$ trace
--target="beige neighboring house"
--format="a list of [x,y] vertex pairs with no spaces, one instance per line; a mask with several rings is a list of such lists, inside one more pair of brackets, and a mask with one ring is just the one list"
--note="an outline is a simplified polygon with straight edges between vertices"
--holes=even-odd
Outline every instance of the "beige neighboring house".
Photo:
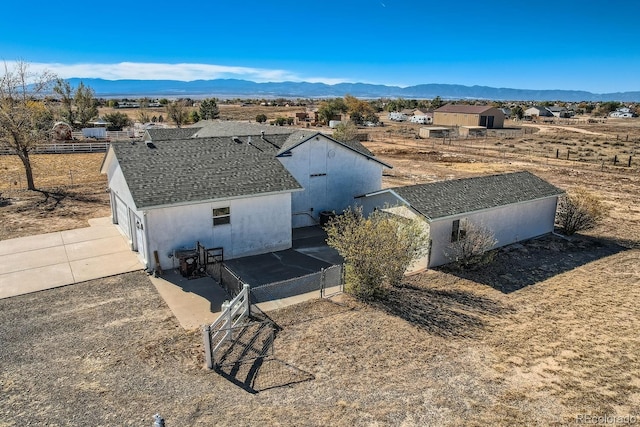
[[503,111],[491,106],[460,105],[452,104],[448,104],[435,110],[434,113],[433,124],[437,126],[481,126],[489,129],[498,128],[503,128],[505,117]]
[[527,117],[553,117],[554,115],[550,109],[546,107],[542,106],[534,106],[529,108],[524,111],[524,116]]

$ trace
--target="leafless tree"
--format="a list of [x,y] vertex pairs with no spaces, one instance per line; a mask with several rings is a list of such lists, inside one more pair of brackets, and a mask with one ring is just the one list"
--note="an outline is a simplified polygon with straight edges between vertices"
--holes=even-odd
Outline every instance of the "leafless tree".
[[186,104],[183,100],[177,100],[170,103],[166,105],[167,114],[170,120],[174,122],[178,128],[187,122],[189,115]]
[[445,254],[450,261],[457,264],[460,268],[466,268],[492,262],[495,254],[491,251],[497,242],[494,233],[486,226],[467,221],[459,228],[457,235],[445,250]]
[[18,61],[11,68],[5,61],[4,66],[4,73],[0,78],[0,142],[8,146],[20,159],[24,166],[28,189],[36,190],[30,156],[33,149],[40,143],[46,140],[48,131],[52,128],[53,116],[44,99],[45,94],[51,86],[56,76],[46,71],[36,74],[29,73],[27,62]]

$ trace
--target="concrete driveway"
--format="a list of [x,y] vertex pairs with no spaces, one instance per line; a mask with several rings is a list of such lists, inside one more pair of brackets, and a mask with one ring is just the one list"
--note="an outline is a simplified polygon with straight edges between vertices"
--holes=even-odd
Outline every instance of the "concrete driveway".
[[0,299],[33,292],[143,269],[136,252],[130,250],[128,242],[108,217],[89,220],[90,227],[0,241]]

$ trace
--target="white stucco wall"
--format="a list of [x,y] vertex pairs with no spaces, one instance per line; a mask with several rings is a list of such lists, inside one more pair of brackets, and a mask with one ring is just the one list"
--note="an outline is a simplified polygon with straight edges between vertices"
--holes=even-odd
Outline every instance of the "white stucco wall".
[[279,157],[280,161],[302,186],[305,190],[292,194],[292,228],[314,225],[314,220],[318,222],[320,212],[326,210],[340,212],[354,204],[354,197],[367,193],[380,190],[382,182],[382,172],[383,166],[379,163],[340,145],[325,137],[320,135],[292,149],[292,157]]
[[446,247],[450,244],[453,221],[457,219],[461,220],[465,219],[470,222],[489,228],[494,234],[497,241],[495,247],[499,247],[542,235],[552,232],[554,227],[557,197],[550,197],[543,199],[520,203],[464,215],[455,216],[431,222],[430,227],[430,237],[432,241],[432,246],[429,267],[439,266],[450,262],[445,253]]
[[[147,210],[145,220],[147,228],[149,252],[158,251],[160,262],[163,269],[178,267],[177,261],[170,256],[174,250],[182,248],[195,248],[196,241],[207,247],[223,247],[225,259],[229,259],[287,249],[291,247],[291,193],[278,194],[195,204]],[[231,223],[213,226],[213,208],[230,207]]]

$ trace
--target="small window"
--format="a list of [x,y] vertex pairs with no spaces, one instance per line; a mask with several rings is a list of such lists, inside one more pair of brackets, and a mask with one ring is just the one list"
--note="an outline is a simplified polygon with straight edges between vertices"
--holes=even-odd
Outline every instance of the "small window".
[[213,208],[213,226],[223,225],[226,224],[230,224],[230,207],[224,207],[222,208]]
[[451,238],[451,242],[455,242],[460,240],[464,240],[466,236],[466,230],[464,227],[464,221],[461,229],[461,221],[459,220],[454,220],[452,226]]
[[451,242],[455,242],[458,241],[459,235],[460,220],[454,220],[453,222],[451,236]]

